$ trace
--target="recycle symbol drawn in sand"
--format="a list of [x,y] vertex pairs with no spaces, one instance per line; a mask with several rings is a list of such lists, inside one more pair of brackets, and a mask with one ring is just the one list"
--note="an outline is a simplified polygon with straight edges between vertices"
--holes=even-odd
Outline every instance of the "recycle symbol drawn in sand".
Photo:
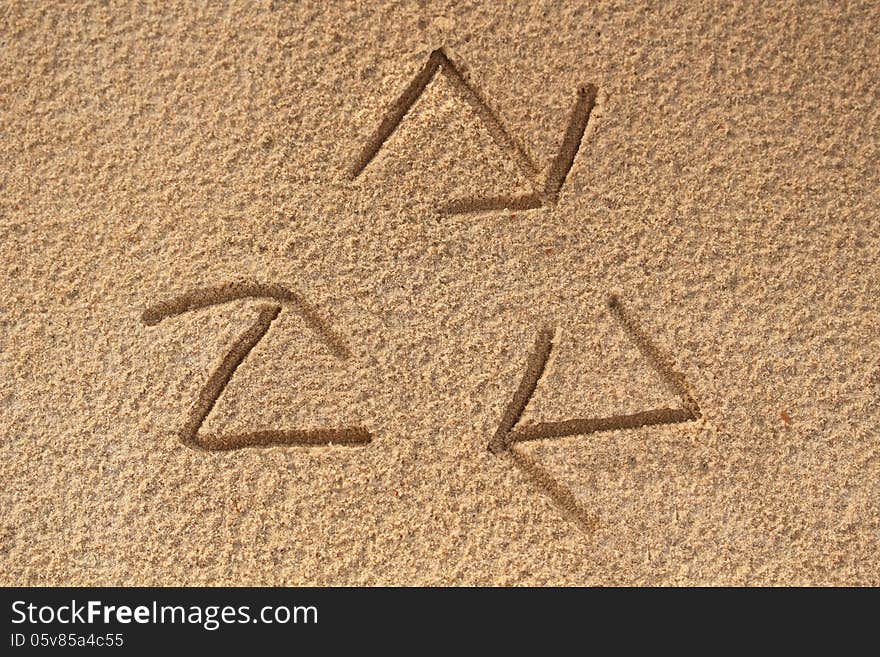
[[[298,293],[278,283],[237,282],[192,290],[146,308],[141,319],[149,327],[183,314],[243,299],[260,302],[257,320],[236,340],[203,385],[179,432],[183,444],[201,450],[228,450],[273,446],[315,446],[338,445],[365,448],[374,438],[366,426],[346,426],[304,430],[285,428],[228,434],[202,433],[202,426],[240,365],[265,335],[281,312],[297,312],[320,341],[340,360],[351,356],[342,338],[334,333],[323,316]],[[487,442],[487,448],[526,474],[536,487],[546,494],[562,514],[589,533],[596,522],[571,491],[517,445],[524,442],[572,436],[583,436],[598,432],[691,422],[701,418],[701,412],[682,375],[674,370],[670,358],[661,352],[617,297],[608,298],[609,310],[626,335],[681,403],[679,408],[654,408],[632,413],[527,424],[520,421],[542,377],[554,346],[555,329],[540,327],[520,381],[504,411],[494,435]],[[525,210],[554,206],[576,158],[599,91],[590,83],[579,88],[566,126],[561,147],[541,180],[537,166],[504,126],[497,115],[441,48],[431,53],[427,62],[393,103],[349,170],[351,178],[357,178],[369,165],[434,78],[442,73],[474,111],[499,147],[505,150],[534,187],[531,192],[492,197],[453,199],[440,209],[447,214],[458,214],[512,209]]]

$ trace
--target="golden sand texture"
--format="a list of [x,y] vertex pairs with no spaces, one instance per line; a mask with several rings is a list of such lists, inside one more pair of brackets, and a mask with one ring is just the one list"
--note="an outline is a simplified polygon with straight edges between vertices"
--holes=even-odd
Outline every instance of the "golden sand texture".
[[[880,584],[880,42],[879,3],[545,2],[500,9],[497,3],[276,3],[3,2],[0,17],[0,584]],[[514,397],[533,361],[542,367],[522,410]],[[194,293],[220,289],[250,292],[193,305]],[[488,450],[506,413],[516,423]]]

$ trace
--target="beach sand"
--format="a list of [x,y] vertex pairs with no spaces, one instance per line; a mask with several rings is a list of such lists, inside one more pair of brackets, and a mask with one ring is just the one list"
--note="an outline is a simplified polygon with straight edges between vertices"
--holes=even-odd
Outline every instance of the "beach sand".
[[0,585],[217,585],[880,584],[880,77],[880,7],[877,3],[675,2],[522,3],[504,11],[491,3],[273,3],[2,3],[0,28]]

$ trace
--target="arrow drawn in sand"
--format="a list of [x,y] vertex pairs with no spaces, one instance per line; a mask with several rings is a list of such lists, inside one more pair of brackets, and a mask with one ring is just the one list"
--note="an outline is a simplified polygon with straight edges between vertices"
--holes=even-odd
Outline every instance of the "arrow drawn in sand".
[[365,170],[395,131],[438,72],[443,74],[471,107],[499,147],[508,154],[528,180],[532,181],[533,191],[523,194],[513,194],[495,197],[479,197],[454,200],[442,208],[445,213],[458,214],[508,209],[526,210],[555,205],[576,157],[592,111],[596,103],[597,87],[592,84],[585,84],[578,89],[559,151],[546,171],[542,182],[538,167],[526,150],[509,132],[498,115],[441,48],[433,51],[425,64],[398,98],[393,102],[388,111],[351,166],[350,175],[353,180]]
[[141,319],[147,326],[153,326],[167,318],[240,299],[270,299],[272,303],[260,306],[257,320],[246,332],[239,336],[202,388],[180,433],[182,442],[190,447],[215,451],[231,450],[240,448],[291,445],[299,446],[344,445],[355,446],[371,442],[371,434],[364,428],[354,427],[305,430],[287,429],[258,431],[228,435],[200,434],[201,426],[214,407],[237,369],[269,330],[272,323],[282,310],[282,304],[292,306],[337,358],[346,359],[349,355],[348,350],[320,316],[300,295],[279,285],[251,283],[234,283],[221,286],[198,289],[146,308]]
[[536,487],[545,493],[562,514],[589,533],[597,526],[597,518],[583,507],[572,492],[555,478],[532,457],[517,447],[519,443],[616,430],[635,429],[651,426],[695,421],[701,417],[700,408],[688,390],[683,376],[674,370],[670,359],[661,352],[615,296],[608,299],[608,307],[623,329],[666,384],[682,401],[682,408],[657,408],[634,413],[603,417],[571,419],[560,421],[520,425],[521,418],[543,375],[553,347],[554,330],[546,328],[540,330],[526,365],[526,370],[512,399],[505,410],[495,434],[488,444],[489,451],[508,457],[512,463],[527,475]]

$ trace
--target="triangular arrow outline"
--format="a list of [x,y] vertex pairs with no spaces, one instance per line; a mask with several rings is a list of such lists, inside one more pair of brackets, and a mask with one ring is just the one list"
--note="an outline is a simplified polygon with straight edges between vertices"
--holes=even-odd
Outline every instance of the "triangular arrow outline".
[[524,147],[510,134],[498,115],[449,58],[442,48],[432,51],[426,63],[392,105],[357,157],[349,172],[352,179],[357,178],[373,160],[438,73],[443,73],[472,108],[499,147],[509,153],[527,179],[533,181],[535,188],[532,192],[495,197],[456,199],[440,210],[449,214],[459,214],[507,209],[526,210],[554,205],[572,167],[596,101],[598,90],[594,84],[585,84],[578,89],[575,102],[568,121],[560,149],[547,170],[543,184],[537,180],[539,169]]
[[243,282],[195,290],[147,308],[142,315],[142,321],[150,327],[169,317],[245,298],[270,299],[275,303],[260,306],[257,320],[249,329],[239,336],[203,386],[179,435],[184,444],[193,448],[214,451],[223,451],[248,447],[286,446],[361,445],[371,442],[371,434],[363,427],[353,427],[306,430],[289,429],[256,431],[236,434],[200,434],[201,427],[214,407],[237,369],[267,332],[282,310],[281,301],[292,306],[338,359],[346,359],[349,355],[348,350],[313,308],[298,294],[279,285]]
[[689,391],[683,375],[674,370],[671,360],[663,354],[615,296],[610,296],[607,304],[610,311],[639,350],[666,384],[676,392],[682,402],[682,408],[658,408],[632,413],[604,417],[580,418],[520,425],[521,417],[531,399],[544,372],[553,347],[554,329],[545,328],[539,330],[534,346],[527,360],[526,370],[512,399],[505,409],[498,427],[487,448],[496,454],[509,456],[514,465],[526,473],[565,515],[589,532],[595,527],[596,518],[581,506],[573,494],[536,461],[516,446],[521,442],[591,434],[596,432],[631,429],[696,421],[702,416],[699,406]]

